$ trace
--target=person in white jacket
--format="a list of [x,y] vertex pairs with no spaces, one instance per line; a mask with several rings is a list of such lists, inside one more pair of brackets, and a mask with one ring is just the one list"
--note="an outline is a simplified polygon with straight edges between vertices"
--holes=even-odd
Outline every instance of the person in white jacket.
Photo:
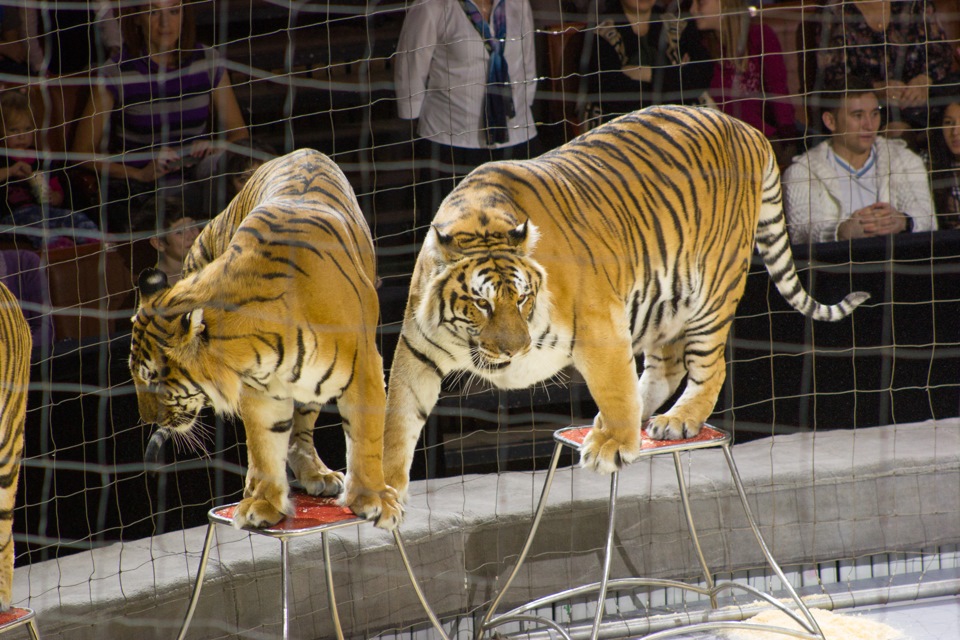
[[418,190],[418,209],[431,218],[442,199],[469,170],[491,160],[524,159],[541,153],[532,107],[535,98],[537,77],[534,18],[529,0],[414,0],[409,6],[398,41],[394,75],[398,114],[401,119],[412,120],[419,140],[415,148],[417,159],[425,169],[420,172]]
[[881,119],[879,100],[873,88],[853,78],[848,78],[844,88],[822,94],[822,122],[831,135],[828,139],[793,160],[782,178],[789,235],[793,243],[816,243],[936,229],[933,202],[925,163],[900,140],[884,138],[878,135]]

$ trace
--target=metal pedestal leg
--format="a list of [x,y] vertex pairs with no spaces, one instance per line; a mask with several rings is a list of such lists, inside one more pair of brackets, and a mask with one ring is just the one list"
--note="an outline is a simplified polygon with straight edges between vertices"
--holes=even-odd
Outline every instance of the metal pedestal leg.
[[[286,640],[290,637],[293,612],[289,542],[290,538],[320,533],[326,586],[331,619],[337,640],[345,640],[337,607],[328,534],[332,530],[352,526],[358,526],[367,522],[348,509],[339,505],[335,498],[314,497],[298,492],[291,494],[295,514],[284,519],[276,525],[261,529],[251,529],[250,533],[275,538],[280,542],[282,629],[282,637]],[[177,640],[184,640],[197,606],[211,550],[215,524],[232,525],[232,518],[238,503],[212,509],[208,513],[209,522],[196,580],[186,615]],[[399,533],[395,530],[393,534],[406,571],[417,597],[429,620],[442,640],[448,640],[438,619],[426,600],[415,577]]]
[[176,640],[184,640],[196,609],[206,570],[213,539],[214,531],[214,524],[211,522],[208,526],[198,569],[196,580],[189,605],[185,617]]
[[[478,627],[478,638],[498,626],[511,622],[532,622],[557,632],[561,637],[570,640],[573,626],[565,627],[533,613],[538,608],[597,592],[597,610],[589,628],[590,638],[594,640],[601,635],[606,596],[609,590],[622,588],[653,587],[675,588],[696,593],[709,599],[711,608],[716,609],[718,605],[717,594],[736,589],[745,591],[785,613],[800,625],[801,631],[776,626],[729,620],[690,624],[645,635],[646,640],[656,640],[678,635],[729,628],[746,628],[758,631],[768,631],[809,640],[824,640],[823,634],[809,610],[789,583],[764,542],[752,513],[729,447],[730,435],[705,424],[699,436],[681,441],[656,441],[643,438],[640,457],[671,453],[677,477],[679,492],[686,522],[706,586],[702,587],[674,580],[641,578],[609,579],[613,554],[619,472],[612,474],[611,480],[607,534],[601,578],[599,582],[576,587],[537,599],[498,615],[496,611],[525,560],[541,520],[559,460],[561,448],[567,446],[579,451],[591,427],[571,427],[555,431],[554,438],[557,443],[528,535],[517,561]],[[782,581],[789,595],[802,614],[798,615],[783,603],[751,586],[730,582],[716,583],[707,564],[696,529],[679,452],[721,446],[750,526],[770,567]],[[583,626],[576,626],[577,636],[585,635],[588,629]]]

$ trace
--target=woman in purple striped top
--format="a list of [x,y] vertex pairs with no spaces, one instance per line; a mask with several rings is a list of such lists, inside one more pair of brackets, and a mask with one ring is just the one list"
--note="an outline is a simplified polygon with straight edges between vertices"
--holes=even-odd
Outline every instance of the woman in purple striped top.
[[76,131],[73,149],[90,168],[108,176],[107,224],[112,231],[127,230],[132,198],[166,186],[176,186],[213,175],[222,156],[218,144],[248,138],[248,131],[222,59],[215,50],[195,43],[195,26],[190,4],[181,0],[153,0],[148,3],[124,8],[120,16],[124,45],[119,55],[101,69],[101,82],[95,87]]

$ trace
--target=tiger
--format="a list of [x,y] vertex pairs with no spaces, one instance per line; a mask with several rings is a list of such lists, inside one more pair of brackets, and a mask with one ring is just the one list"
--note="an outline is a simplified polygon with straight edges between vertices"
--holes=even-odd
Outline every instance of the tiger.
[[[402,510],[396,491],[384,484],[382,463],[385,387],[382,359],[376,344],[379,309],[373,239],[348,180],[333,160],[315,150],[301,149],[267,162],[259,168],[228,206],[203,229],[184,261],[184,277],[171,286],[162,271],[146,269],[138,278],[139,305],[133,320],[129,365],[143,422],[157,425],[144,457],[153,462],[170,435],[182,443],[197,444],[200,411],[210,405],[219,415],[238,416],[244,424],[248,461],[243,495],[232,520],[237,529],[270,527],[292,512],[286,466],[310,495],[341,496],[341,503],[382,528],[392,529],[400,519]],[[347,474],[328,469],[314,447],[313,429],[321,404],[336,399],[347,443]]]
[[[472,170],[441,203],[416,259],[399,338],[389,376],[385,436],[385,480],[406,499],[411,459],[421,429],[437,401],[445,375],[467,373],[502,389],[521,389],[551,378],[571,364],[582,376],[599,411],[581,449],[580,466],[606,475],[637,459],[644,425],[649,438],[674,440],[696,436],[713,409],[726,375],[724,349],[730,325],[743,292],[754,243],[775,285],[793,308],[816,320],[840,321],[870,296],[856,291],[834,305],[822,305],[803,289],[796,272],[785,224],[778,166],[770,143],[758,130],[717,110],[699,107],[655,106],[620,116],[532,160],[489,162]],[[684,377],[687,381],[677,401],[663,413],[654,414],[675,393]],[[642,374],[638,377],[637,356],[642,355]]]
[[0,611],[6,611],[11,607],[15,557],[12,527],[24,438],[24,430],[29,379],[29,366],[32,343],[30,328],[15,297],[6,286],[0,283]]

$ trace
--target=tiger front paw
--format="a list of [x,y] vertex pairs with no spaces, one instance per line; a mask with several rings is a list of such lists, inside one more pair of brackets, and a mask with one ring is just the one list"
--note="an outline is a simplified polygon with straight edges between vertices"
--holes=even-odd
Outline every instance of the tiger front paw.
[[319,470],[304,474],[304,477],[298,479],[306,492],[313,496],[323,496],[330,497],[339,495],[343,492],[345,484],[344,474],[340,472],[327,470]]
[[700,431],[703,421],[670,414],[668,413],[652,417],[646,426],[646,433],[652,440],[681,440],[695,437]]
[[264,528],[277,524],[285,515],[284,511],[267,500],[260,498],[244,498],[236,508],[233,519],[233,526],[239,529],[252,528]]
[[348,477],[346,491],[342,500],[342,504],[364,519],[373,521],[375,526],[387,530],[394,530],[403,520],[404,510],[396,490],[389,486],[379,491],[365,489],[352,482]]
[[601,427],[595,426],[586,437],[580,451],[581,455],[580,462],[581,468],[591,469],[601,474],[610,474],[619,470],[625,465],[633,462],[639,456],[641,448],[641,441],[638,433],[632,435],[624,440],[615,437]]

